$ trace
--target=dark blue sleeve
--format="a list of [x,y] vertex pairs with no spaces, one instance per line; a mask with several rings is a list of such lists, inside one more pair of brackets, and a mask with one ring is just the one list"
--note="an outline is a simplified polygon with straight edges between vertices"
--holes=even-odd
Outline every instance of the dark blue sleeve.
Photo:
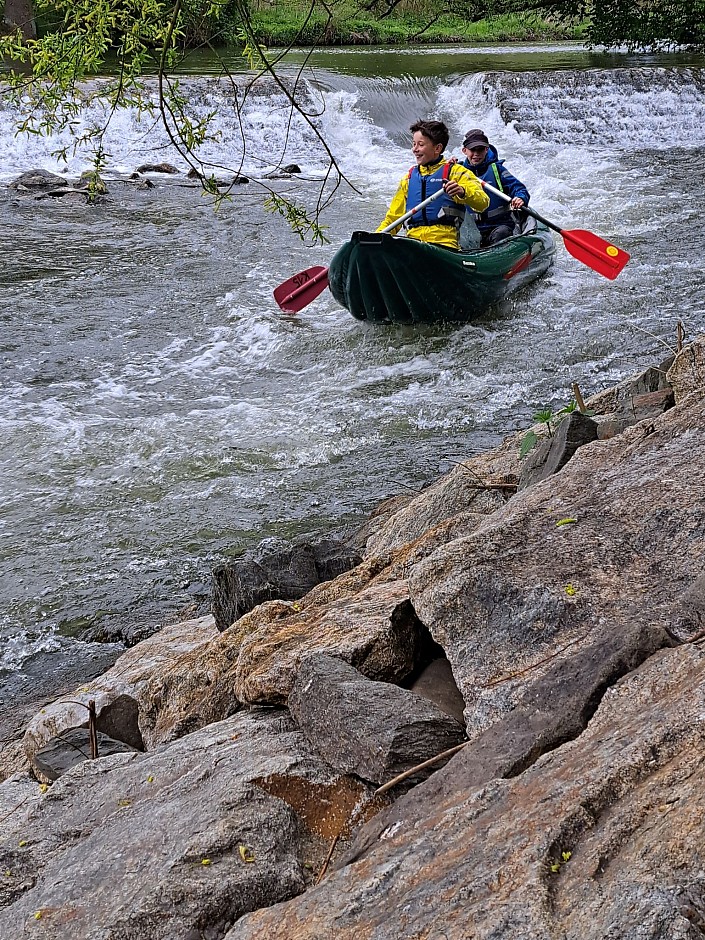
[[530,199],[530,195],[524,184],[502,166],[500,173],[503,186],[506,193],[513,198],[518,197],[522,199],[527,206]]

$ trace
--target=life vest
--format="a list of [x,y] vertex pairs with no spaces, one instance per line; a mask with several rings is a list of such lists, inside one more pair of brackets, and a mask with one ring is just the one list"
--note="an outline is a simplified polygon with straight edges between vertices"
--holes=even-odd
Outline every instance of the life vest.
[[[478,214],[468,211],[480,227],[489,225],[494,226],[507,221],[514,223],[508,203],[493,193],[486,192],[490,199],[490,206],[483,212]],[[493,162],[482,173],[478,173],[476,168],[466,159],[462,165],[480,179],[489,183],[502,192],[506,192],[497,163]]]
[[[445,195],[435,200],[409,219],[406,224],[408,228],[426,225],[448,225],[456,227],[460,227],[465,215],[465,207],[459,205],[452,200],[450,196]],[[453,163],[447,162],[433,173],[422,175],[418,166],[411,167],[408,174],[408,191],[406,205],[407,212],[417,206],[425,199],[437,192],[449,178]]]

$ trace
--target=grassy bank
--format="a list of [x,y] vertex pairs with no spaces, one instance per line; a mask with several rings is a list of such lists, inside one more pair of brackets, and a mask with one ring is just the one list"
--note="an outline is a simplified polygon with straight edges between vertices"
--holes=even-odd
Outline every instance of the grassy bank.
[[[572,25],[544,18],[532,13],[506,15],[471,23],[463,16],[446,14],[438,16],[437,0],[401,0],[388,16],[382,17],[365,9],[362,0],[329,0],[315,3],[312,12],[310,0],[250,0],[249,11],[257,41],[268,48],[292,45],[325,45],[448,43],[494,43],[562,40],[581,40],[586,24]],[[227,0],[208,8],[202,0],[183,0],[182,43],[189,48],[203,44],[234,47],[242,43],[241,23],[236,5]],[[63,30],[63,17],[50,0],[37,0],[35,8],[38,31],[42,35]]]
[[310,3],[296,0],[257,0],[252,7],[252,21],[259,42],[267,46],[306,45],[394,44],[459,42],[488,43],[563,40],[580,40],[584,33],[584,25],[571,26],[546,19],[533,14],[503,16],[471,23],[462,17],[453,15],[438,16],[432,3],[422,0],[408,0],[398,6],[390,16],[381,19],[362,9],[358,0],[342,0],[329,6],[332,17],[320,6],[310,15]]

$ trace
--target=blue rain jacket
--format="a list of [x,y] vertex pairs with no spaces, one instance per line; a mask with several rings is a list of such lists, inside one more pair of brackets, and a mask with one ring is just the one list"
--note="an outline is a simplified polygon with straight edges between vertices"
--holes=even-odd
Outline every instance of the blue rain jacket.
[[[467,158],[460,164],[479,178],[505,193],[512,198],[519,197],[528,206],[530,195],[524,184],[510,173],[504,166],[504,161],[499,159],[498,154],[494,146],[490,145],[484,161],[480,164],[471,165]],[[488,209],[475,217],[479,231],[483,233],[499,225],[507,224],[512,226],[514,222],[508,203],[486,190],[485,191],[491,202]]]

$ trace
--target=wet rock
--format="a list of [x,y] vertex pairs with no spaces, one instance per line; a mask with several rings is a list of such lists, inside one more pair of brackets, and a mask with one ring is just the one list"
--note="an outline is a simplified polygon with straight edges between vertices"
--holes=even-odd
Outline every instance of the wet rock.
[[[392,684],[371,681],[351,666],[333,657],[314,654],[303,661],[288,700],[292,715],[316,751],[333,767],[341,773],[351,773],[378,785],[464,741],[464,727],[427,699]],[[426,776],[433,771],[429,769],[418,776]]]
[[600,415],[611,414],[620,409],[624,410],[629,407],[631,400],[638,396],[671,389],[667,374],[668,369],[672,363],[672,357],[657,366],[653,366],[631,376],[619,383],[587,399],[586,406],[591,415]]
[[[31,763],[32,771],[40,782],[50,783],[56,780],[70,769],[83,761],[91,759],[91,746],[88,728],[74,728],[55,738],[33,755]],[[102,733],[97,733],[98,757],[102,758],[119,753],[127,753],[137,750]]]
[[518,490],[524,489],[556,473],[562,469],[580,447],[598,439],[598,427],[594,421],[579,412],[572,412],[561,420],[552,436],[544,439],[533,449],[525,459],[518,485]]
[[172,165],[165,162],[155,164],[143,164],[137,168],[136,173],[140,174],[147,173],[158,173],[174,175],[179,173],[178,169]]
[[9,188],[19,193],[26,192],[40,192],[46,190],[51,190],[68,186],[66,180],[60,176],[43,169],[40,168],[27,171],[9,184]]
[[223,631],[259,604],[273,599],[298,600],[322,581],[329,580],[361,561],[359,553],[348,545],[333,538],[323,538],[313,542],[301,541],[293,542],[277,538],[270,538],[262,541],[255,550],[246,553],[239,559],[216,567],[213,571],[212,610],[218,630]]
[[600,439],[604,440],[621,433],[627,428],[642,421],[654,419],[674,405],[674,393],[670,387],[662,390],[637,395],[618,404],[616,411],[599,421],[598,435]]

